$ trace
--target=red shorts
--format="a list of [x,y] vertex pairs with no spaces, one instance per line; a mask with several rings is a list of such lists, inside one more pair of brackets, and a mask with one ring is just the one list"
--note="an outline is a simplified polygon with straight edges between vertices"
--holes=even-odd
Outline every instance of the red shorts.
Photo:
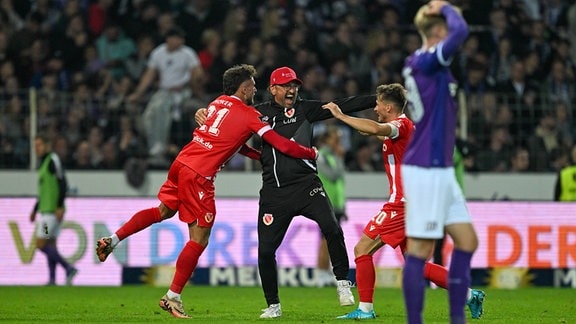
[[375,215],[368,223],[364,229],[363,233],[373,240],[377,239],[379,237],[382,242],[393,248],[400,246],[403,253],[406,248],[405,221],[405,212],[404,205],[394,205],[386,203],[378,214]]
[[200,175],[180,162],[176,161],[170,167],[167,179],[161,187],[158,194],[159,200],[170,209],[178,211],[180,220],[189,224],[197,221],[198,226],[205,227],[213,227],[216,212],[215,201],[215,194],[213,178],[207,178]]

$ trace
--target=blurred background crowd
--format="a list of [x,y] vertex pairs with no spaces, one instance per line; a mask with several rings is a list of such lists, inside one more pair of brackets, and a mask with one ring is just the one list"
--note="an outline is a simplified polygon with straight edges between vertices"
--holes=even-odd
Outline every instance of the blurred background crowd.
[[[194,126],[194,112],[220,94],[222,74],[227,68],[240,63],[253,64],[259,72],[257,102],[268,99],[267,86],[271,71],[280,66],[291,66],[303,81],[300,97],[325,101],[347,96],[373,93],[378,84],[397,82],[403,83],[401,70],[405,57],[421,45],[412,23],[415,12],[425,1],[383,0],[263,0],[259,1],[181,0],[0,0],[0,168],[30,168],[30,129],[32,125],[54,138],[54,148],[68,169],[122,169],[130,158],[146,159],[150,154],[141,117],[154,87],[139,101],[128,100],[146,69],[149,56],[153,49],[164,42],[166,34],[177,25],[185,32],[185,43],[197,53],[204,73],[201,82],[172,121],[166,159],[170,160],[189,139]],[[458,143],[468,172],[556,172],[572,162],[569,153],[575,144],[576,7],[575,0],[455,0],[471,28],[471,34],[452,65],[459,84],[460,123],[458,133]],[[333,125],[339,129],[348,171],[382,171],[381,141],[363,136],[332,119],[315,125],[315,134],[320,135]],[[255,170],[259,165],[235,156],[225,170]],[[369,109],[358,115],[374,118],[374,113]],[[32,103],[37,114],[30,114]]]

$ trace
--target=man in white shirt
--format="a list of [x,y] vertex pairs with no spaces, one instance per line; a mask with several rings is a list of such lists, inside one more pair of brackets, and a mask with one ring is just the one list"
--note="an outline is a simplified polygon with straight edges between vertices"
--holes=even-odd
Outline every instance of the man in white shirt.
[[144,112],[143,121],[147,139],[149,157],[154,161],[164,161],[164,156],[168,143],[172,120],[180,120],[180,109],[183,102],[191,97],[193,92],[200,93],[204,78],[204,73],[196,52],[184,44],[185,35],[182,29],[174,27],[165,34],[165,42],[156,47],[151,53],[146,70],[142,76],[136,90],[128,98],[129,103],[139,100],[153,82],[158,78],[158,89],[151,97]]

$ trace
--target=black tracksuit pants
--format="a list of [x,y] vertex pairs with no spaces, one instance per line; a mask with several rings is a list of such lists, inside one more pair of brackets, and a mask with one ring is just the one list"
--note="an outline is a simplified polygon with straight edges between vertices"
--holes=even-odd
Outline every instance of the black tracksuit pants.
[[276,259],[276,252],[282,242],[291,222],[294,217],[301,215],[316,222],[327,241],[328,250],[333,267],[333,272],[338,280],[346,280],[349,272],[349,261],[342,229],[334,215],[334,211],[319,179],[317,177],[312,181],[308,181],[281,188],[264,185],[260,192],[258,227],[258,262],[263,291],[268,305],[279,303],[278,286],[278,275]]

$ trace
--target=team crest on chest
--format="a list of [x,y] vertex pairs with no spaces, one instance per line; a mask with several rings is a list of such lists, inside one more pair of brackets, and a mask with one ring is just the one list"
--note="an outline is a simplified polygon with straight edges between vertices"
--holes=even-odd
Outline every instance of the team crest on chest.
[[284,114],[286,117],[291,118],[293,117],[295,113],[295,109],[293,108],[291,108],[287,110],[285,108]]
[[274,220],[273,214],[265,213],[262,218],[264,224],[268,226],[272,224]]

